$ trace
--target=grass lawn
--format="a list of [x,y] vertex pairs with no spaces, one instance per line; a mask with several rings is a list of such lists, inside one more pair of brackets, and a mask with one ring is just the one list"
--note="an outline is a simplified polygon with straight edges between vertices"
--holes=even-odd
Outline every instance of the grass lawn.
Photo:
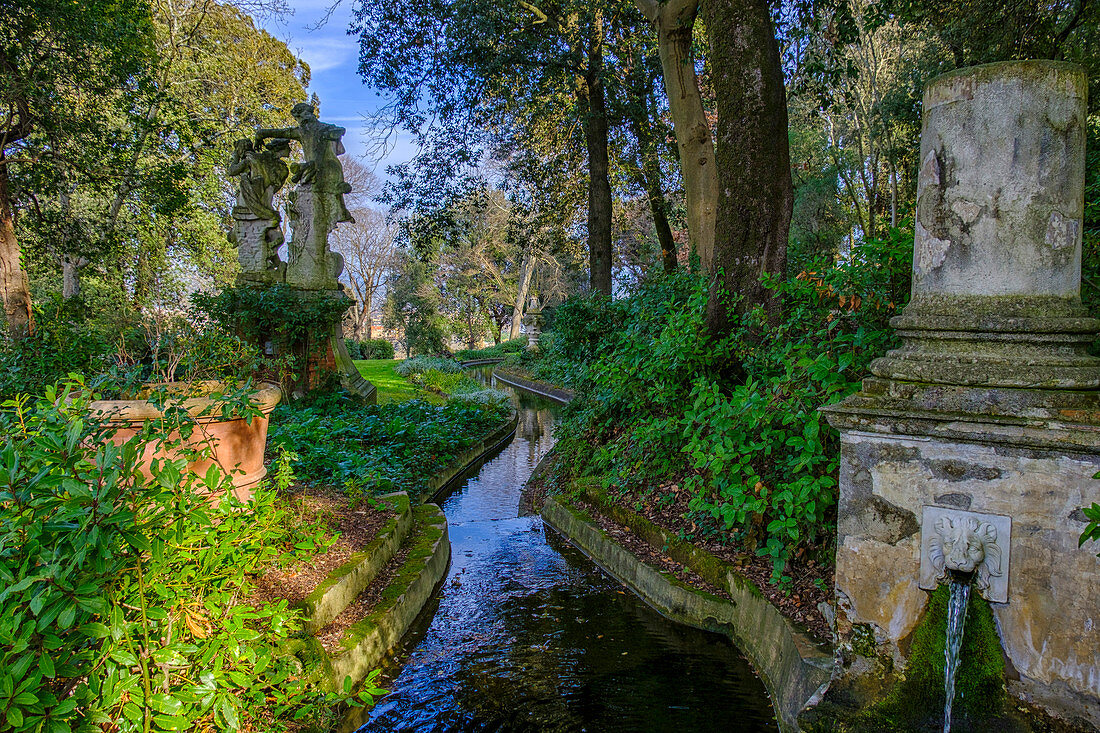
[[394,367],[401,360],[357,360],[353,362],[362,376],[377,387],[377,404],[406,401],[412,399],[423,399],[433,404],[443,404],[444,398],[415,386],[394,371]]

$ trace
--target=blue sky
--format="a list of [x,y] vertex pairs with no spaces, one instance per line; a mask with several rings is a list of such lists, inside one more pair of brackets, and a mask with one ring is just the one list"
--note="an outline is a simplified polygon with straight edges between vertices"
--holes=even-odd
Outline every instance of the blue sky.
[[357,73],[358,59],[358,40],[346,34],[351,17],[351,0],[343,0],[336,8],[328,22],[319,29],[310,30],[325,14],[334,0],[288,0],[294,13],[281,19],[257,18],[257,23],[278,39],[283,40],[291,50],[309,64],[312,74],[309,90],[320,98],[320,119],[348,129],[343,141],[348,154],[360,158],[381,177],[385,177],[385,165],[408,161],[416,152],[407,134],[400,135],[388,156],[380,161],[364,157],[371,146],[371,134],[364,116],[374,112],[383,102],[374,90],[364,85]]

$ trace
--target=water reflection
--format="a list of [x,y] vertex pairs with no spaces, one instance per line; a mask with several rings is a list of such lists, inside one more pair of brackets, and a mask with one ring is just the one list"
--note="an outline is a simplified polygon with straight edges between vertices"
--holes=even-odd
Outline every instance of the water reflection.
[[518,517],[520,490],[537,462],[551,447],[558,406],[540,398],[512,393],[520,414],[516,438],[441,503],[450,523],[453,561],[440,593],[405,640],[402,669],[389,684],[392,693],[380,701],[360,731],[644,731],[776,730],[775,722],[763,686],[726,638],[667,622],[543,526],[538,517]]

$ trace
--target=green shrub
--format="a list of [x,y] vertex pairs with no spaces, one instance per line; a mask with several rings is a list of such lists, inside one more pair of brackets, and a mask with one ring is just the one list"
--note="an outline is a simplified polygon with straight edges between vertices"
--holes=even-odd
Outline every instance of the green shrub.
[[422,373],[432,370],[446,374],[456,374],[462,372],[462,367],[460,363],[454,360],[435,357],[422,356],[404,360],[395,366],[395,371],[401,376],[408,377],[414,374]]
[[385,339],[370,339],[359,342],[361,356],[357,358],[369,360],[386,360],[395,358],[395,350],[393,344]]
[[46,387],[62,379],[71,372],[96,373],[107,369],[119,338],[119,330],[109,330],[102,324],[91,322],[86,318],[78,302],[66,302],[57,298],[35,305],[36,331],[20,339],[12,339],[4,329],[0,334],[0,399],[9,398],[21,393],[40,394]]
[[469,361],[493,358],[501,358],[510,354],[517,354],[521,352],[526,348],[527,342],[526,336],[513,339],[507,340],[493,346],[475,350],[462,350],[456,353],[455,358],[461,361]]
[[912,234],[898,230],[886,241],[864,243],[852,261],[833,267],[824,265],[784,282],[768,283],[783,295],[786,312],[780,325],[768,324],[759,310],[747,314],[728,337],[716,340],[705,329],[706,282],[682,273],[648,282],[633,296],[612,302],[600,296],[582,297],[559,306],[547,360],[557,374],[538,376],[576,388],[580,396],[565,411],[558,450],[565,455],[559,464],[575,475],[602,475],[609,488],[641,489],[667,479],[681,479],[691,494],[691,508],[706,515],[732,540],[773,560],[773,581],[781,581],[787,561],[796,551],[809,550],[827,556],[834,533],[838,453],[837,438],[817,410],[857,390],[871,360],[896,343],[886,321],[905,303]]
[[[211,503],[203,494],[228,490],[228,478],[214,466],[203,478],[188,474],[185,459],[155,459],[147,478],[136,466],[150,444],[178,444],[196,425],[183,409],[171,408],[164,419],[147,423],[143,433],[117,447],[88,414],[90,394],[78,380],[35,399],[23,396],[2,405],[0,425],[8,439],[0,449],[0,702],[1,727],[11,731],[260,729],[283,730],[312,720],[324,724],[330,708],[344,698],[324,694],[282,649],[298,630],[301,616],[283,601],[254,607],[242,601],[249,593],[249,576],[292,550],[317,551],[324,540],[317,527],[297,527],[286,512],[275,505],[273,490],[261,486],[247,512],[230,498]],[[225,406],[242,414],[255,414],[244,402]]]

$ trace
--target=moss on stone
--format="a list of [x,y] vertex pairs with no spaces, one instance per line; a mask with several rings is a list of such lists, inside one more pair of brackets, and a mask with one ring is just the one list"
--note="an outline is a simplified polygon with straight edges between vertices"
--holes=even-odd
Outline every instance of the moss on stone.
[[[924,617],[914,632],[905,677],[879,704],[863,712],[853,721],[852,730],[880,730],[884,729],[917,730],[942,726],[945,691],[944,687],[946,628],[949,587],[942,585],[933,592]],[[1000,641],[990,607],[977,593],[972,593],[967,613],[953,708],[953,730],[964,731],[1009,730],[1003,717],[1006,711],[1005,669]]]
[[433,556],[436,545],[443,535],[446,519],[442,512],[435,505],[420,505],[414,509],[414,525],[410,532],[412,546],[408,556],[393,579],[381,593],[375,607],[368,616],[352,625],[344,634],[341,644],[344,649],[352,649],[378,626],[380,621],[393,607],[420,575]]

